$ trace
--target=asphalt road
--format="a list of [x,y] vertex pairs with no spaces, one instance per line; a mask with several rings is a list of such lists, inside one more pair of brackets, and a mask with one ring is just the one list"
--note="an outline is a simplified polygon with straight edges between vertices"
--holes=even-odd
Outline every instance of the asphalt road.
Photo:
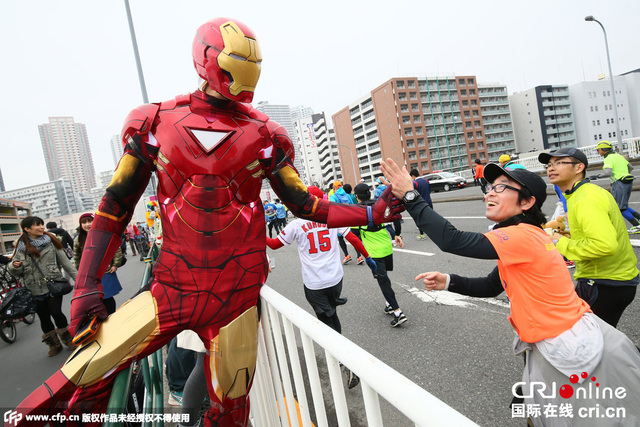
[[[406,251],[397,250],[394,255],[394,270],[390,275],[399,303],[410,320],[399,328],[390,328],[391,317],[383,313],[384,302],[376,282],[366,267],[356,265],[354,261],[345,266],[343,293],[350,301],[338,310],[345,336],[477,423],[486,426],[514,426],[508,405],[511,399],[511,386],[521,378],[522,359],[513,356],[511,347],[514,335],[507,319],[508,307],[505,296],[484,300],[460,297],[446,292],[425,293],[413,279],[420,272],[436,270],[470,276],[481,276],[490,272],[496,262],[467,259],[443,253],[429,241],[416,241],[417,231],[411,219],[407,216],[403,225]],[[47,347],[41,342],[41,332],[37,321],[31,326],[18,324],[18,341],[11,345],[0,341],[0,413],[15,406],[63,363],[71,352],[65,349],[55,357],[47,358]],[[461,230],[485,232],[490,222],[484,217],[484,205],[480,200],[480,188],[471,187],[466,189],[434,194],[435,209]],[[276,267],[266,283],[310,313],[310,307],[304,298],[297,249],[293,246],[268,252],[275,259]],[[116,298],[120,304],[137,290],[144,265],[132,256],[128,263],[118,273],[124,289]],[[628,335],[634,343],[640,344],[640,302],[637,297],[620,320],[619,329]],[[411,424],[401,419],[394,419],[384,425],[402,426]],[[632,207],[639,209],[640,194],[632,193]],[[70,297],[65,297],[64,310],[68,314]],[[442,202],[441,199],[468,199],[457,202]],[[363,425],[358,417],[354,418],[351,425]],[[547,202],[548,214],[553,210],[553,205]]]

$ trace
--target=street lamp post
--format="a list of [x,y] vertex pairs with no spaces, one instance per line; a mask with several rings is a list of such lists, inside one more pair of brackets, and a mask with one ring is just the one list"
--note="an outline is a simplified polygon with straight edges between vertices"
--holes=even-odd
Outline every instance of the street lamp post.
[[145,104],[148,103],[148,99],[145,82],[140,59],[135,32],[128,0],[124,0],[128,21],[131,39],[133,47],[134,52],[134,56],[136,63],[139,80],[140,85],[142,93],[143,101]]
[[622,142],[622,137],[620,129],[619,119],[617,109],[617,105],[615,93],[614,81],[614,77],[612,71],[610,56],[609,52],[608,41],[606,31],[604,27],[601,22],[596,19],[591,15],[584,17],[585,21],[591,22],[595,22],[601,27],[604,34],[605,43],[608,65],[610,80],[613,101],[614,115],[616,126],[616,135],[619,146],[620,153],[624,153],[624,150]]
[[357,180],[357,177],[355,163],[354,159],[353,150],[349,146],[342,144],[336,144],[339,146],[347,148],[350,152],[352,163],[353,170],[354,174],[354,183],[355,185],[355,180]]

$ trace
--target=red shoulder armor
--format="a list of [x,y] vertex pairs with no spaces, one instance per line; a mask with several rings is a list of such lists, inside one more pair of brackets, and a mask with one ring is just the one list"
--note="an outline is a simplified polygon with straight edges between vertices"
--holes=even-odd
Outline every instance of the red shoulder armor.
[[137,139],[136,136],[148,134],[157,115],[160,108],[159,104],[145,104],[131,111],[126,118],[122,129],[121,136],[124,147]]
[[244,114],[253,119],[265,123],[269,121],[268,115],[254,108],[249,104],[237,102],[236,105],[236,109],[239,113]]

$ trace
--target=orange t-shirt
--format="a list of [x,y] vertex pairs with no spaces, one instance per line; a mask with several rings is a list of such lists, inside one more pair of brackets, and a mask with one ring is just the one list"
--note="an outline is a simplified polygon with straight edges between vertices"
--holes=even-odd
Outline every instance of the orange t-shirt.
[[478,164],[475,168],[475,179],[477,179],[484,178],[483,173],[484,165]]
[[517,225],[496,229],[485,234],[499,256],[498,267],[502,285],[510,301],[510,311],[509,320],[523,342],[533,343],[557,336],[572,327],[590,309],[587,303],[578,297],[565,262],[550,238],[541,228],[522,223]]

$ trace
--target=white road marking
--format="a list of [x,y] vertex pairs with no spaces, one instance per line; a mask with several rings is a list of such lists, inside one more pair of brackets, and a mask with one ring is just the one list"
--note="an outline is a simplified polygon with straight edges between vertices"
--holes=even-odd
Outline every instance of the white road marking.
[[640,247],[640,240],[636,239],[630,239],[630,242],[632,246],[636,247]]
[[424,252],[420,251],[408,250],[395,247],[393,249],[394,252],[401,252],[414,254],[418,255],[429,256],[433,256],[436,254],[434,253]]
[[[426,256],[433,256],[436,254],[434,253],[426,252],[410,250],[402,249],[394,246],[393,251],[396,252],[402,252]],[[350,246],[353,247],[349,242],[345,242]]]
[[[511,309],[508,303],[495,298],[477,298],[446,291],[433,291],[429,292],[419,289],[414,286],[406,285],[402,283],[394,282],[399,286],[411,294],[415,296],[424,302],[456,307],[477,309],[503,315],[507,314],[503,311]],[[494,305],[503,310],[493,310],[477,305],[477,303],[481,302]]]

